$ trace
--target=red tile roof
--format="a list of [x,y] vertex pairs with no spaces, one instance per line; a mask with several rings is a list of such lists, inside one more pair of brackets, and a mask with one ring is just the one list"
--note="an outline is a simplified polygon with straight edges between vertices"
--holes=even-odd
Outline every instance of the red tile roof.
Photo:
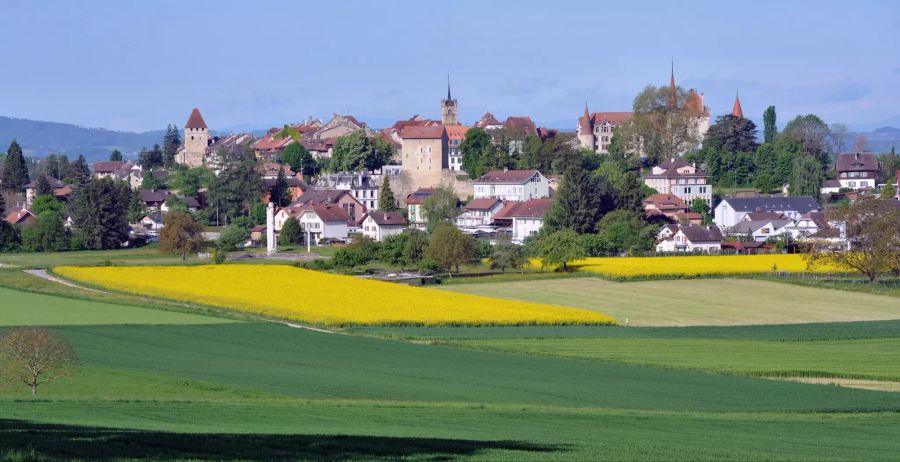
[[466,134],[470,127],[463,125],[451,125],[445,127],[448,135],[448,139],[453,140],[463,140]]
[[419,189],[411,193],[407,197],[407,204],[422,204],[429,197],[433,194],[434,188],[419,188]]
[[526,116],[516,116],[514,117],[508,117],[505,124],[509,128],[519,133],[527,135],[537,133],[537,129],[536,125],[530,117]]
[[642,202],[646,205],[653,205],[660,210],[670,210],[675,209],[686,210],[688,207],[684,201],[678,195],[658,193],[652,195]]
[[836,160],[836,170],[839,172],[862,171],[878,171],[879,169],[877,156],[873,153],[867,152],[858,152],[854,153],[845,153],[839,154]]
[[185,125],[185,128],[202,129],[206,129],[208,128],[198,108],[193,108],[193,109]]
[[498,203],[502,203],[499,198],[492,197],[490,198],[479,198],[471,200],[464,208],[466,210],[490,210],[494,208]]
[[475,126],[479,128],[485,128],[489,126],[495,125],[496,126],[503,125],[494,115],[487,111],[476,124],[475,122]]
[[378,226],[407,226],[408,222],[399,212],[386,212],[374,211],[367,214]]
[[128,163],[121,161],[99,161],[94,163],[94,172],[107,173],[114,173],[120,171],[125,168]]
[[529,218],[542,218],[548,211],[554,199],[545,198],[543,199],[533,199],[522,202],[509,202],[495,215],[494,219]]
[[534,176],[540,173],[536,170],[532,169],[530,170],[494,170],[486,173],[476,180],[476,183],[496,183],[519,184],[525,183]]
[[328,223],[337,222],[348,222],[350,218],[349,214],[340,206],[332,204],[313,204],[302,208],[302,211],[311,210],[324,222]]
[[277,138],[272,134],[268,134],[261,138],[254,143],[253,144],[253,148],[260,151],[265,151],[280,150],[295,141],[289,137]]
[[441,126],[410,126],[403,129],[400,134],[402,139],[439,139],[443,137],[446,132],[445,127]]
[[11,225],[14,225],[30,221],[34,219],[34,215],[26,209],[13,209],[5,216],[5,221]]

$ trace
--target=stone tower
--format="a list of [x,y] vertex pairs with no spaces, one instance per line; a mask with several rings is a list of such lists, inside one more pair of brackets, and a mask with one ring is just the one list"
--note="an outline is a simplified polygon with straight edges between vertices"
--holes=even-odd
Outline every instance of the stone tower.
[[198,108],[194,108],[191,113],[189,118],[184,127],[184,150],[182,162],[191,167],[203,166],[205,152],[209,142],[209,133],[208,128]]
[[452,98],[450,89],[449,74],[448,77],[448,82],[447,97],[441,100],[441,117],[442,125],[458,125],[457,100]]

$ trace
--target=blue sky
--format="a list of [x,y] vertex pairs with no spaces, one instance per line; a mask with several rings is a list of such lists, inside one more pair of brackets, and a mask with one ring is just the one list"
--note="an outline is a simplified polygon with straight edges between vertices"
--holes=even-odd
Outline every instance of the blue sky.
[[0,71],[0,115],[65,122],[123,130],[154,130],[171,123],[183,124],[193,106],[200,107],[211,128],[246,124],[260,126],[300,120],[310,115],[326,118],[335,112],[354,114],[377,125],[416,114],[437,117],[448,70],[463,122],[472,122],[487,110],[498,116],[530,115],[539,123],[572,129],[586,101],[593,112],[629,110],[635,94],[647,84],[665,85],[673,58],[678,84],[700,89],[714,114],[730,112],[736,90],[740,92],[745,114],[756,119],[769,104],[777,105],[780,123],[799,113],[817,113],[829,122],[868,125],[890,120],[900,127],[900,1],[607,2],[593,1],[380,1],[300,2],[252,1],[4,1],[0,7],[3,65]]

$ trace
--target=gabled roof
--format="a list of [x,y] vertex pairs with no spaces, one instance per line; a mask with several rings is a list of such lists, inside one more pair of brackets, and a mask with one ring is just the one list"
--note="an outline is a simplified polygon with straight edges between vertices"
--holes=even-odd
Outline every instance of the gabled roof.
[[429,197],[433,194],[434,188],[419,188],[419,189],[411,193],[407,197],[407,204],[421,204]]
[[533,120],[527,116],[513,116],[506,119],[505,126],[509,129],[514,131],[517,133],[527,135],[537,133],[537,127]]
[[290,206],[293,207],[298,206],[302,207],[307,205],[324,204],[335,204],[342,200],[346,196],[353,201],[359,203],[347,190],[313,189],[308,189]]
[[34,218],[34,216],[31,212],[26,209],[19,208],[17,209],[13,209],[9,211],[4,220],[11,225],[14,225],[22,223]]
[[[61,188],[65,185],[62,181],[58,180],[55,178],[48,176],[46,178],[50,187],[54,189]],[[26,189],[37,188],[37,179],[28,183],[23,187]]]
[[400,134],[402,139],[439,139],[443,137],[446,132],[445,127],[441,126],[408,126],[403,129]]
[[767,225],[771,224],[775,231],[779,230],[793,223],[793,221],[789,219],[780,219],[778,220],[767,220],[741,221],[733,226],[730,231],[734,234],[740,234],[753,233]]
[[878,160],[875,154],[870,152],[857,152],[853,153],[845,153],[839,154],[836,160],[836,169],[838,172],[851,171],[878,171],[879,167]]
[[115,173],[127,168],[131,168],[131,164],[123,161],[98,161],[93,164],[93,171],[96,173]]
[[667,171],[674,170],[692,165],[682,158],[671,158],[660,163],[657,167]]
[[199,129],[206,129],[208,128],[198,108],[193,108],[188,120],[187,121],[184,128]]
[[311,204],[303,207],[299,213],[312,210],[323,222],[330,223],[341,222],[346,223],[350,220],[350,216],[342,207],[332,204],[323,204]]
[[493,218],[497,219],[528,218],[543,218],[551,206],[553,199],[547,198],[542,199],[533,199],[521,202],[510,202],[505,205],[504,208],[497,212]]
[[683,209],[687,209],[688,207],[684,200],[673,194],[668,194],[658,193],[652,195],[642,202],[646,205],[652,205],[661,210]]
[[498,203],[502,204],[502,202],[499,198],[491,197],[489,198],[479,198],[471,200],[464,208],[466,210],[490,210],[494,208]]
[[727,197],[722,200],[722,204],[726,203],[736,211],[740,212],[767,211],[795,211],[803,213],[820,210],[821,206],[814,198],[807,196],[777,197],[770,197],[736,198]]
[[148,203],[160,203],[164,202],[168,198],[171,193],[167,190],[151,190],[143,189],[138,192],[140,202]]
[[445,127],[448,135],[448,139],[453,140],[463,140],[466,134],[470,127],[463,125],[451,125]]
[[677,225],[679,230],[693,243],[702,242],[720,242],[722,239],[722,235],[719,229],[713,226],[704,226],[689,224],[687,225]]
[[494,115],[487,111],[475,124],[476,127],[484,129],[489,126],[499,126],[503,125]]
[[407,226],[408,222],[399,212],[390,212],[372,211],[366,215],[379,226]]
[[774,220],[778,220],[785,219],[788,218],[783,214],[779,212],[751,212],[745,215],[744,220],[749,221]]
[[494,170],[486,173],[476,180],[475,183],[506,184],[521,184],[525,183],[537,174],[540,174],[538,170],[531,169],[529,170]]

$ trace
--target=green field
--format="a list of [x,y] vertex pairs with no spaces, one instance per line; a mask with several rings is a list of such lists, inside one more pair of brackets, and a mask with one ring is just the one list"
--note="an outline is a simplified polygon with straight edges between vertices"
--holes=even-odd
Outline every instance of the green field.
[[[781,325],[669,327],[539,326],[523,327],[400,327],[354,328],[335,333],[314,332],[269,322],[239,322],[199,308],[146,301],[134,296],[89,293],[8,271],[0,273],[0,286],[25,286],[31,293],[0,287],[0,325],[27,323],[50,325],[74,345],[82,366],[76,376],[41,386],[36,400],[27,388],[9,382],[0,387],[0,460],[286,460],[674,460],[894,460],[900,451],[900,394],[757,378],[745,374],[804,369],[832,375],[896,378],[900,321]],[[589,279],[560,279],[536,282],[593,281]],[[706,292],[720,280],[706,280]],[[805,289],[829,294],[845,292]]]
[[594,278],[571,278],[562,279],[476,284],[446,285],[443,289],[480,295],[546,303],[552,303],[595,310],[614,316],[623,324],[627,318],[630,326],[734,325],[898,319],[900,315],[900,302],[894,297],[836,290],[825,290],[766,281],[746,279],[704,279],[627,282],[615,282]]

